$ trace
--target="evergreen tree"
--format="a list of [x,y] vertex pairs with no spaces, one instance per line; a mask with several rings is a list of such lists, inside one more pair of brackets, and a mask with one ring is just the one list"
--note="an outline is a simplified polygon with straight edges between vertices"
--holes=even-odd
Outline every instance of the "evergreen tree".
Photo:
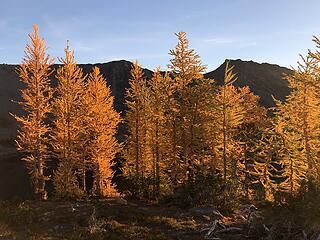
[[26,116],[14,116],[21,125],[16,141],[17,145],[17,149],[25,154],[23,160],[27,161],[33,185],[34,192],[38,199],[42,200],[46,198],[45,183],[46,178],[44,175],[44,171],[49,155],[48,145],[50,128],[47,123],[47,119],[48,115],[51,111],[50,100],[52,96],[52,91],[50,87],[50,82],[48,78],[51,73],[50,67],[53,60],[46,53],[45,39],[39,39],[39,30],[37,25],[34,25],[34,30],[29,36],[31,43],[26,45],[25,56],[18,70],[21,82],[25,84],[25,88],[21,90],[22,100],[20,103],[26,113]]

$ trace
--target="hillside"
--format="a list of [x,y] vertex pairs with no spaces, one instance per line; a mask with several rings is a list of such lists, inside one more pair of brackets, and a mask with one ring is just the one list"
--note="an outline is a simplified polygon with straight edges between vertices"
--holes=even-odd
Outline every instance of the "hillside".
[[276,65],[272,64],[264,63],[260,64],[252,61],[243,61],[239,59],[237,60],[227,60],[220,66],[216,70],[206,73],[204,77],[215,79],[219,85],[223,83],[226,61],[230,61],[230,64],[234,66],[235,73],[237,71],[238,80],[233,84],[239,87],[248,86],[256,95],[260,96],[260,104],[266,107],[270,107],[274,106],[274,102],[272,98],[272,95],[277,99],[284,101],[286,96],[289,94],[288,82],[283,79],[284,74],[291,74],[292,72],[290,69]]
[[[0,101],[1,105],[0,112],[0,199],[10,198],[14,196],[28,197],[30,193],[27,172],[22,162],[19,160],[18,155],[14,147],[14,139],[16,134],[17,126],[16,121],[8,114],[11,113],[21,114],[21,109],[15,101],[19,101],[19,90],[22,86],[15,70],[17,65],[0,64]],[[286,81],[282,79],[283,74],[290,74],[291,70],[279,66],[264,63],[262,64],[238,60],[231,60],[231,64],[235,66],[235,71],[238,71],[238,80],[234,85],[239,86],[248,85],[253,92],[261,97],[261,104],[267,107],[273,106],[273,101],[271,95],[274,95],[277,99],[284,100],[289,91]],[[115,97],[115,109],[119,111],[124,111],[124,103],[125,89],[129,86],[128,81],[130,75],[131,63],[124,60],[92,65],[88,64],[80,65],[83,69],[84,73],[88,73],[94,66],[98,66],[103,74],[107,79],[107,83],[111,86],[112,92]],[[220,67],[213,71],[204,75],[208,78],[214,78],[218,84],[222,84],[225,66],[224,62]],[[144,69],[146,76],[151,78],[152,70]],[[58,65],[54,65],[54,69],[57,69]],[[52,83],[55,84],[54,78]]]

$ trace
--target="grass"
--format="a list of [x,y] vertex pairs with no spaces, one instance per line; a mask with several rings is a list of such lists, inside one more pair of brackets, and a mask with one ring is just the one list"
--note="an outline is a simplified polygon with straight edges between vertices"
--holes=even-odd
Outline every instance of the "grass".
[[120,205],[110,200],[99,202],[52,202],[54,201],[42,202],[29,201],[21,202],[0,202],[0,231],[4,239],[98,239],[150,239],[154,240],[175,239],[199,239],[199,229],[203,222],[196,221],[189,217],[181,217],[182,210],[164,206],[154,205],[150,205],[143,203],[130,203],[127,205]]
[[[12,240],[39,239],[53,240],[57,239],[76,240],[130,239],[157,240],[174,240],[178,239],[189,240],[203,239],[206,232],[200,231],[210,226],[215,218],[213,212],[216,209],[212,206],[196,207],[184,209],[164,205],[150,204],[139,202],[130,202],[126,205],[120,204],[111,198],[103,201],[72,202],[52,201],[41,202],[29,201],[0,202],[0,239]],[[243,229],[243,234],[234,235],[225,235],[220,239],[267,239],[268,235],[264,229],[264,225],[270,229],[270,239],[303,239],[302,230],[306,233],[309,239],[316,239],[320,232],[319,203],[315,201],[314,206],[306,206],[300,207],[301,204],[289,206],[276,206],[268,205],[258,206],[259,210],[258,215],[253,224],[254,228],[248,237],[248,229],[246,229],[246,221],[237,218],[236,212],[224,217],[220,222],[228,227],[238,227]]]

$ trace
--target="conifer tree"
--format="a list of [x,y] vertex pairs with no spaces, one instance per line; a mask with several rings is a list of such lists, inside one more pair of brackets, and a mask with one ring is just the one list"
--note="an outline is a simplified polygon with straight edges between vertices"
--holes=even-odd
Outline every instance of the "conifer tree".
[[[150,96],[145,77],[143,71],[138,62],[134,62],[132,67],[131,74],[131,78],[129,81],[130,86],[126,94],[126,105],[127,109],[125,119],[128,125],[129,136],[127,141],[125,155],[127,161],[126,162],[124,170],[125,175],[135,179],[139,187],[138,191],[145,190],[141,188],[141,185],[145,183],[146,178],[150,176],[152,169],[150,148],[148,147],[149,137],[147,134],[148,125],[148,111],[150,104]],[[134,194],[141,194],[141,192],[137,192]]]
[[298,188],[302,180],[308,176],[308,178],[316,176],[317,160],[318,149],[320,145],[319,138],[319,120],[320,114],[319,101],[316,89],[317,79],[314,74],[314,61],[311,57],[302,58],[303,63],[299,63],[298,69],[290,76],[286,77],[292,92],[286,97],[286,101],[283,105],[280,101],[276,101],[276,111],[275,128],[280,136],[281,135],[284,141],[286,149],[286,154],[283,159],[283,163],[286,165],[287,188],[292,195]]
[[172,134],[175,130],[177,102],[174,98],[174,88],[173,81],[168,72],[162,74],[159,66],[154,72],[152,79],[148,82],[148,86],[150,89],[150,95],[151,103],[149,111],[149,119],[150,123],[148,124],[149,128],[148,133],[151,139],[151,146],[153,161],[153,174],[155,194],[153,195],[157,198],[160,194],[161,186],[163,186],[166,190],[170,189],[170,179],[172,176],[173,160],[176,159],[176,150],[173,148],[175,139]]
[[175,82],[177,89],[181,89],[185,87],[195,79],[202,78],[202,73],[206,70],[206,66],[202,65],[200,57],[195,51],[194,49],[189,49],[189,42],[185,32],[179,32],[175,34],[178,38],[178,43],[174,50],[170,50],[169,54],[173,57],[172,58],[168,67],[173,73],[175,78]]
[[120,114],[113,109],[114,98],[111,94],[110,87],[106,87],[106,81],[100,73],[99,68],[95,67],[88,78],[87,89],[85,96],[88,108],[88,116],[87,126],[90,139],[87,148],[89,159],[94,174],[94,184],[93,191],[99,196],[110,196],[116,193],[115,189],[111,183],[111,179],[113,175],[111,168],[116,154],[120,150],[120,146],[115,137],[117,127],[120,122]]
[[260,160],[259,154],[261,153],[261,142],[264,136],[264,134],[267,128],[270,127],[270,121],[267,115],[267,109],[263,107],[259,106],[259,97],[253,94],[250,90],[248,86],[244,86],[246,87],[239,88],[238,91],[242,99],[242,104],[244,111],[243,122],[237,129],[235,137],[236,142],[239,146],[239,152],[240,154],[237,166],[237,176],[238,180],[242,182],[246,197],[249,199],[250,191],[254,186],[257,179],[259,179],[258,175],[255,170],[256,161]]
[[190,88],[193,86],[190,86],[194,80],[203,78],[202,74],[206,68],[201,62],[200,56],[196,53],[194,49],[189,49],[189,42],[187,39],[185,32],[180,32],[175,35],[178,37],[178,43],[175,48],[176,49],[169,51],[172,58],[168,67],[172,72],[173,78],[173,82],[175,89],[175,98],[177,102],[177,110],[174,119],[174,126],[172,134],[173,138],[173,149],[177,158],[173,159],[174,162],[173,167],[173,184],[181,183],[186,181],[190,177],[188,169],[191,169],[193,164],[191,159],[190,145],[191,138],[190,130],[191,118],[193,118],[189,104],[190,102]]
[[234,67],[229,65],[227,61],[226,66],[224,80],[224,84],[220,87],[217,96],[218,109],[217,116],[217,120],[220,126],[219,134],[220,144],[218,145],[220,154],[221,154],[223,161],[223,173],[224,181],[228,180],[227,179],[228,173],[228,165],[231,165],[233,178],[234,177],[235,165],[235,159],[233,158],[228,160],[228,156],[232,157],[232,147],[234,150],[237,146],[233,143],[233,134],[235,129],[242,124],[244,116],[244,110],[241,104],[242,98],[241,94],[237,94],[237,90],[232,84],[237,80],[236,75],[233,71]]
[[216,144],[215,136],[212,135],[212,126],[215,130],[217,128],[214,113],[217,107],[216,98],[216,90],[214,81],[208,79],[203,78],[194,80],[191,86],[186,89],[187,98],[186,99],[186,104],[187,114],[185,118],[185,122],[187,127],[185,130],[187,138],[187,148],[188,167],[187,171],[189,180],[193,180],[196,169],[204,168],[208,168],[208,163],[212,162],[212,152],[210,147]]
[[27,161],[35,194],[38,199],[42,200],[46,198],[45,184],[46,178],[44,172],[49,155],[48,145],[50,128],[47,123],[47,119],[48,115],[51,111],[50,100],[52,96],[52,91],[50,86],[50,82],[48,78],[51,72],[50,67],[53,61],[46,52],[45,40],[39,38],[39,29],[37,25],[33,25],[34,30],[29,36],[31,43],[26,45],[25,56],[18,70],[21,82],[25,84],[25,88],[21,90],[22,100],[20,103],[26,113],[26,116],[14,116],[21,125],[16,141],[18,150],[24,153],[24,158],[22,159]]
[[152,164],[153,185],[155,197],[158,197],[160,193],[160,177],[163,165],[163,156],[165,151],[164,130],[165,113],[164,110],[164,101],[166,86],[164,86],[164,79],[162,75],[159,66],[154,72],[153,76],[149,84],[150,86],[151,103],[150,108],[150,117],[151,124],[149,124],[150,128],[148,130],[151,136],[151,143],[152,155],[153,159]]
[[[160,160],[159,167],[159,181],[155,183],[160,185],[162,193],[165,189],[169,193],[172,189],[172,181],[176,182],[178,171],[176,165],[178,157],[178,142],[177,133],[178,127],[177,122],[178,104],[175,98],[175,88],[173,79],[172,79],[167,71],[163,76],[158,69],[155,72],[153,77],[150,82],[151,98],[151,129],[153,129],[153,135],[151,132],[151,136],[155,136],[155,126],[158,126],[158,140]],[[160,191],[155,193],[160,195]],[[154,144],[156,144],[155,137],[154,139]],[[152,148],[156,151],[155,147]],[[156,189],[160,187],[157,186]]]
[[53,104],[54,122],[54,127],[52,135],[53,141],[53,147],[55,155],[59,162],[58,168],[54,175],[54,182],[56,193],[59,197],[78,197],[82,195],[86,187],[85,184],[85,177],[84,175],[86,170],[85,151],[84,151],[87,139],[86,127],[87,109],[84,99],[85,86],[84,77],[81,69],[77,65],[74,60],[74,53],[67,47],[65,50],[65,58],[61,60],[62,64],[57,71],[56,77],[58,81],[58,85],[56,89],[57,96],[54,100]]
[[287,191],[283,186],[283,185],[287,178],[284,173],[285,171],[285,167],[283,163],[283,160],[287,153],[286,151],[285,144],[283,137],[277,133],[277,131],[273,125],[265,129],[261,137],[257,143],[259,149],[256,153],[255,162],[254,162],[252,175],[255,177],[252,181],[252,184],[260,183],[255,187],[258,188],[261,184],[264,195],[264,199],[270,200],[274,200],[275,195],[280,192]]

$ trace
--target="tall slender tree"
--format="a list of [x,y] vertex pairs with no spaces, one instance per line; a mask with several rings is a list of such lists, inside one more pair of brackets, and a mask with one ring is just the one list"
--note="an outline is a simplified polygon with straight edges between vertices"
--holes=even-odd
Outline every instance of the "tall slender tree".
[[17,145],[17,149],[25,154],[23,160],[27,161],[33,185],[34,192],[37,198],[41,200],[46,198],[45,184],[46,178],[44,175],[44,171],[49,155],[48,145],[50,128],[47,123],[47,119],[48,115],[51,111],[50,100],[52,96],[52,91],[50,86],[50,82],[48,78],[51,72],[50,67],[53,61],[46,52],[45,40],[39,38],[39,29],[37,25],[33,25],[34,30],[29,36],[31,43],[26,45],[25,56],[22,63],[18,69],[20,80],[27,86],[21,90],[22,98],[21,104],[26,113],[26,116],[15,116],[16,119],[21,125],[16,141]]
[[149,112],[151,124],[149,124],[150,127],[149,132],[151,136],[151,145],[153,161],[152,162],[152,168],[153,182],[154,196],[158,197],[160,193],[160,179],[161,171],[163,166],[164,144],[165,146],[163,131],[164,133],[164,120],[165,122],[164,113],[164,99],[163,99],[165,95],[164,90],[167,90],[163,84],[163,77],[159,66],[154,72],[153,76],[149,84],[150,86],[150,94],[151,98],[150,113]]
[[100,69],[95,66],[88,78],[87,89],[85,96],[88,108],[88,116],[89,114],[87,125],[88,131],[90,138],[87,148],[88,149],[89,161],[94,174],[94,192],[99,196],[110,196],[116,194],[116,191],[111,182],[113,175],[112,168],[111,170],[116,153],[120,151],[120,146],[115,137],[117,127],[120,122],[120,114],[114,110],[113,106],[114,102],[114,98],[111,94],[110,87],[106,87],[106,81],[100,73]]
[[241,94],[237,94],[237,89],[232,85],[237,79],[236,75],[233,71],[234,67],[229,65],[229,62],[226,62],[225,74],[224,79],[224,84],[221,86],[217,95],[218,110],[217,113],[217,120],[220,126],[219,135],[220,143],[218,146],[219,150],[218,152],[222,151],[221,155],[223,160],[223,173],[224,181],[228,180],[227,179],[228,173],[228,164],[234,165],[232,167],[233,171],[235,168],[234,160],[228,162],[228,154],[231,158],[231,148],[235,148],[236,146],[233,142],[233,134],[235,129],[242,124],[244,116],[244,109],[241,104],[242,98]]
[[319,131],[320,103],[317,94],[317,79],[314,74],[314,60],[308,56],[307,58],[302,58],[302,63],[300,63],[298,68],[293,74],[286,77],[292,92],[286,97],[286,103],[281,103],[280,101],[276,101],[276,109],[275,128],[280,136],[281,135],[284,140],[286,150],[286,154],[283,159],[284,163],[286,166],[287,183],[289,191],[292,194],[297,190],[300,185],[301,180],[307,177],[310,178],[317,176],[317,166],[318,150],[320,145],[319,138]]
[[160,194],[161,186],[165,186],[166,190],[170,184],[169,181],[171,174],[167,174],[171,169],[172,159],[175,159],[174,154],[174,149],[172,149],[173,141],[174,140],[171,135],[174,126],[175,106],[176,102],[173,95],[174,94],[173,81],[168,72],[162,74],[159,66],[154,72],[152,79],[148,83],[150,90],[150,100],[149,116],[148,133],[151,139],[151,146],[150,147],[152,151],[153,163],[154,196],[158,198]]
[[259,97],[251,92],[248,86],[246,86],[238,89],[238,93],[242,99],[241,105],[243,106],[244,112],[243,121],[241,125],[237,127],[234,138],[235,142],[238,146],[238,155],[234,153],[238,157],[237,161],[236,176],[239,182],[242,183],[243,189],[245,191],[245,195],[249,200],[251,190],[255,187],[257,179],[259,179],[258,175],[255,170],[256,162],[261,159],[260,155],[261,151],[261,142],[264,136],[264,134],[267,128],[270,127],[271,122],[267,115],[267,108],[259,106]]
[[135,179],[140,189],[134,194],[141,194],[141,185],[145,184],[145,180],[150,174],[152,170],[151,159],[151,153],[148,147],[149,137],[147,134],[148,114],[148,109],[150,105],[150,95],[143,71],[138,62],[134,62],[132,67],[131,74],[131,78],[129,82],[130,86],[126,94],[126,104],[127,110],[125,120],[128,125],[128,129],[129,133],[125,151],[126,163],[124,169],[125,175]]
[[206,70],[206,66],[202,64],[200,56],[196,53],[194,49],[189,49],[189,42],[187,36],[185,32],[179,32],[175,34],[178,38],[178,43],[174,49],[169,52],[172,57],[168,66],[169,70],[172,71],[175,78],[175,83],[177,88],[180,89],[184,88],[195,79],[203,78],[202,73]]
[[67,47],[65,50],[65,59],[60,59],[63,65],[57,70],[56,77],[58,81],[58,86],[56,89],[56,97],[53,103],[53,112],[55,117],[54,124],[54,128],[52,133],[53,147],[55,155],[59,161],[59,165],[57,170],[54,175],[54,181],[56,193],[60,197],[77,197],[83,194],[83,193],[86,188],[84,175],[86,170],[85,151],[84,151],[87,138],[86,128],[87,108],[84,99],[85,86],[84,77],[81,68],[74,62],[74,53]]
[[190,119],[196,117],[192,115],[192,111],[189,104],[191,101],[190,89],[192,84],[195,80],[203,78],[202,74],[206,68],[202,63],[199,55],[194,50],[189,48],[189,42],[185,32],[180,32],[175,35],[178,37],[178,43],[175,48],[168,53],[172,56],[172,58],[168,67],[172,72],[175,89],[175,98],[177,102],[177,110],[176,115],[174,118],[174,131],[172,134],[174,138],[173,145],[174,150],[178,158],[172,160],[175,162],[173,172],[174,170],[174,185],[185,182],[189,177],[190,170],[193,164],[192,162],[190,149],[191,141],[191,135],[190,130],[192,127],[192,120]]

